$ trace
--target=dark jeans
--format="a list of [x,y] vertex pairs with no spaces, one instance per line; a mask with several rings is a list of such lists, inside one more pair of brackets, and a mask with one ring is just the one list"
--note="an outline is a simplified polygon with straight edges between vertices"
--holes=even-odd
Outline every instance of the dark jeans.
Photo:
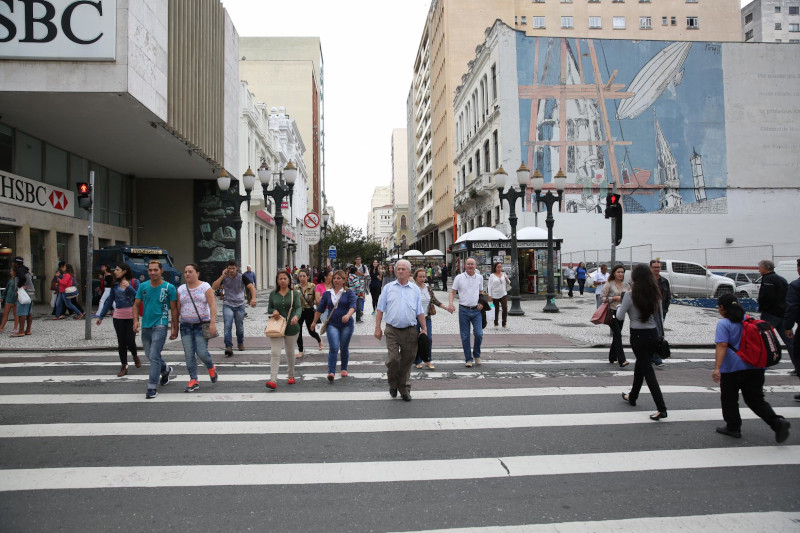
[[445,291],[447,290],[447,285],[446,287],[447,282],[447,278],[446,276],[442,276],[441,278],[442,286],[442,290]]
[[740,416],[738,400],[740,390],[747,406],[773,429],[777,421],[782,418],[775,413],[769,403],[764,400],[763,386],[765,373],[764,369],[751,369],[721,374],[720,386],[723,417],[729,429],[740,430],[742,421]]
[[373,312],[377,311],[377,304],[382,288],[380,285],[370,286],[370,292],[372,299]]
[[500,306],[502,306],[502,326],[505,327],[507,323],[507,319],[508,311],[507,307],[508,295],[506,295],[499,299],[495,298],[493,299],[495,312],[494,319],[494,325],[497,326],[498,324],[498,316],[500,312]]
[[121,319],[113,318],[113,325],[116,333],[118,344],[118,350],[120,361],[123,366],[127,365],[127,351],[130,350],[132,356],[137,355],[137,350],[134,331],[132,326],[133,324],[133,319]]
[[638,397],[643,381],[646,382],[657,407],[658,411],[663,413],[667,410],[659,384],[654,370],[651,364],[651,358],[656,349],[658,338],[658,333],[656,329],[630,329],[631,346],[636,359],[634,373],[634,378],[629,398],[635,401]]
[[620,321],[616,318],[616,314],[614,310],[613,315],[612,322],[609,326],[613,335],[611,344],[608,355],[610,363],[618,362],[622,366],[626,361],[626,357],[623,349],[621,332],[624,321]]
[[573,297],[573,290],[575,283],[576,280],[567,278],[568,291],[568,295],[569,297]]
[[300,330],[297,339],[298,352],[303,352],[304,350],[302,330],[304,323],[310,336],[320,343],[321,339],[319,335],[315,330],[311,328],[311,324],[313,321],[314,313],[314,309],[310,308],[306,309],[303,309],[299,320]]
[[579,291],[580,295],[583,295],[584,293],[584,288],[586,280],[585,279],[578,279]]
[[795,371],[800,371],[800,354],[796,355],[795,354],[793,343],[794,339],[786,337],[784,328],[783,327],[783,319],[770,314],[762,312],[760,316],[761,319],[771,324],[776,330],[786,347],[790,359],[793,365]]

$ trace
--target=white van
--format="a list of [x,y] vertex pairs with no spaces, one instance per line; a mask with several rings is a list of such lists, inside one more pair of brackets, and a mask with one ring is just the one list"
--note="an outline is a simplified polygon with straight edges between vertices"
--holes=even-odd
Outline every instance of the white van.
[[797,260],[789,260],[787,261],[780,261],[776,263],[775,268],[775,273],[781,276],[785,279],[790,283],[798,278],[797,264]]

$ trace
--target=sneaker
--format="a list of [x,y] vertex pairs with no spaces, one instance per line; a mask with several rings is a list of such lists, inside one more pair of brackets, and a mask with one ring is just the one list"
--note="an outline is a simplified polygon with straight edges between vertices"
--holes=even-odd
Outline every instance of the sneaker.
[[327,378],[329,382],[333,382],[335,378],[334,374],[330,373],[327,376]]
[[296,382],[295,378],[291,377],[293,378],[288,378],[287,383],[290,385],[292,385],[296,383]]
[[161,374],[161,378],[160,383],[161,386],[167,385],[170,381],[174,372],[174,369],[170,366],[168,366],[166,372]]
[[467,361],[465,365],[467,367],[471,368],[473,366],[473,362],[471,361]]
[[156,397],[158,393],[157,394],[157,389],[147,389],[146,395],[145,398],[148,399],[152,399]]
[[474,360],[476,365],[480,366],[481,364],[481,358],[479,357],[475,357]]
[[341,370],[341,372],[340,374],[342,378],[344,378],[348,377],[348,373],[347,370]]
[[198,380],[194,379],[191,379],[188,384],[185,390],[185,392],[192,392],[198,390],[200,388]]
[[218,375],[216,371],[216,367],[215,366],[207,370],[209,374],[212,383],[216,383],[218,379]]
[[237,346],[239,351],[244,351],[245,349],[245,348],[244,344],[238,344],[238,346]]
[[233,351],[232,347],[226,347],[224,352],[226,357],[232,357],[233,355]]
[[267,381],[265,384],[266,387],[270,389],[275,390],[277,389],[277,385],[276,383],[271,381]]
[[376,315],[376,311],[374,311],[373,310],[372,315]]
[[781,418],[777,423],[775,429],[775,439],[777,443],[782,443],[788,438],[789,434],[790,423],[786,419]]
[[657,368],[662,368],[662,369],[666,366],[664,362],[663,361],[659,363],[654,363]]

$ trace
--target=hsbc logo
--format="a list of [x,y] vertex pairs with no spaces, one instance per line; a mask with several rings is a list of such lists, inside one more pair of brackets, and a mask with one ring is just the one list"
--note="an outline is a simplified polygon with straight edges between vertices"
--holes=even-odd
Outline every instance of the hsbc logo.
[[60,191],[53,190],[50,194],[49,197],[50,204],[56,209],[61,211],[65,210],[69,202],[66,195]]
[[74,209],[73,204],[74,192],[5,172],[0,172],[0,203],[10,204],[31,209],[35,209],[61,215],[74,216]]

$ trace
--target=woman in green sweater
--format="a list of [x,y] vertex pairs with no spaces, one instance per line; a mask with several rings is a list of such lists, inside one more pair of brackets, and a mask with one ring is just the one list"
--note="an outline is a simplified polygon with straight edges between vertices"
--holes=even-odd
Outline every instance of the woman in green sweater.
[[288,384],[295,384],[294,371],[295,356],[294,350],[300,330],[299,322],[302,311],[301,295],[295,290],[290,290],[290,278],[288,272],[281,270],[276,277],[276,289],[271,292],[269,297],[267,314],[277,318],[281,316],[288,321],[284,337],[270,337],[271,347],[271,380],[266,382],[266,387],[275,390],[277,386],[277,380],[282,346],[286,351],[288,370]]

